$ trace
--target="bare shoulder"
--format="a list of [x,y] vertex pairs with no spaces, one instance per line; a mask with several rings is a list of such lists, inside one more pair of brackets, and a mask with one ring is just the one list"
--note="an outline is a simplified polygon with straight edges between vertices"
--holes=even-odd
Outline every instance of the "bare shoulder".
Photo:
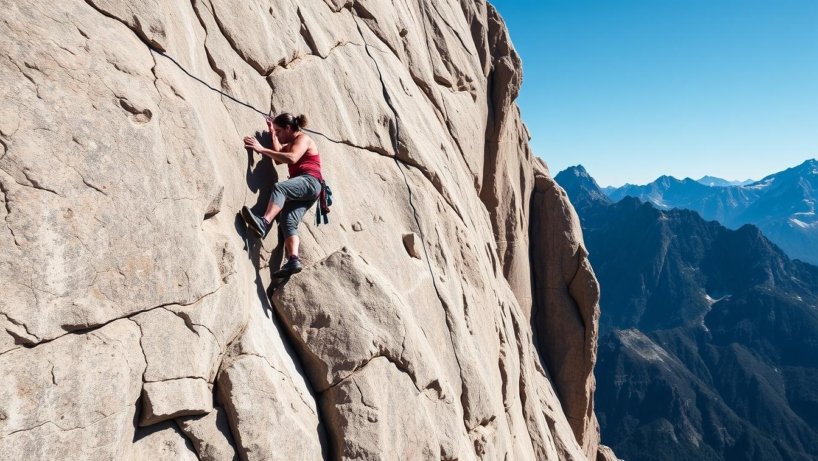
[[318,154],[317,144],[310,136],[303,132],[299,137],[299,141],[305,146],[308,153],[311,154]]

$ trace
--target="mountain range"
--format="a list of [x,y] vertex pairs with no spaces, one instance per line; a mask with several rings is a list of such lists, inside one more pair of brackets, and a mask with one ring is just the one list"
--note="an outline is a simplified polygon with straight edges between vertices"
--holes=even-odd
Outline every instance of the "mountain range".
[[648,202],[661,209],[682,208],[696,211],[705,219],[718,221],[728,228],[737,229],[746,224],[753,224],[760,228],[765,235],[791,257],[818,265],[818,220],[815,209],[818,198],[818,160],[810,159],[799,165],[746,184],[731,185],[719,178],[705,177],[697,181],[690,178],[678,179],[671,176],[662,176],[647,185],[626,184],[622,187],[599,189],[615,202],[629,195]]
[[[818,268],[790,258],[755,226],[748,224],[732,230],[685,209],[662,209],[627,195],[616,203],[605,195],[583,167],[572,167],[554,178],[567,192],[579,215],[590,258],[602,290],[596,405],[604,442],[627,460],[818,460],[818,300]],[[782,176],[774,176],[768,183],[780,185]],[[742,189],[726,187],[725,192],[740,193]],[[669,177],[655,185],[674,184]]]
[[717,187],[740,186],[749,184],[755,182],[752,180],[745,180],[741,181],[735,180],[727,180],[720,178],[712,176],[706,175],[696,181],[700,183],[708,186]]

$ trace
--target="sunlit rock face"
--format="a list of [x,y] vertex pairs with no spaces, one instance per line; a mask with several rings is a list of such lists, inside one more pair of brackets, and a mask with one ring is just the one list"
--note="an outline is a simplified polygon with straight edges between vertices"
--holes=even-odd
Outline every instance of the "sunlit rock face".
[[[515,101],[521,81],[521,64],[497,12],[483,1],[343,2],[337,0],[144,2],[109,0],[45,2],[3,0],[0,24],[0,218],[4,223],[0,246],[0,452],[10,459],[593,459],[613,456],[601,448],[592,402],[599,294],[572,207],[541,162],[532,156]],[[324,174],[336,194],[329,225],[316,226],[311,210],[301,227],[303,272],[277,287],[270,278],[281,259],[281,243],[274,231],[262,242],[250,235],[236,214],[243,205],[263,209],[273,183],[286,177],[286,169],[242,148],[241,137],[263,129],[262,113],[306,113],[322,155]]]

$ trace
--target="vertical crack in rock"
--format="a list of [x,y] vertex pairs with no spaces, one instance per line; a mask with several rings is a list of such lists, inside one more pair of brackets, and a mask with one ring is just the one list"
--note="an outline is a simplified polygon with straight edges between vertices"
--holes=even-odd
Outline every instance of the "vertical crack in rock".
[[16,246],[21,247],[20,242],[18,241],[10,222],[9,223],[9,218],[11,214],[11,208],[8,197],[9,191],[3,184],[3,180],[0,180],[0,192],[4,196],[2,197],[6,213],[4,219],[6,226],[9,231]]
[[[305,385],[311,396],[318,396],[322,393],[316,391],[316,387],[311,381],[306,373],[303,372],[306,368],[296,346],[297,342],[294,337],[295,333],[291,328],[282,328],[282,325],[286,325],[277,309],[270,305],[270,309],[273,313],[271,319],[274,327],[279,333],[286,350],[298,369],[302,370]],[[339,455],[333,453],[333,445],[325,439],[333,437],[333,429],[321,406],[320,402],[317,398],[314,402],[315,408],[315,413],[319,423],[316,430],[325,460],[336,459]],[[277,373],[285,374],[277,369],[265,358],[262,359]],[[301,400],[309,407],[300,392],[297,392]],[[287,376],[287,378],[292,385],[292,377]],[[265,293],[265,301],[271,304]]]
[[[243,357],[252,357],[259,358],[274,372],[282,376],[289,383],[307,409],[314,411],[318,424],[315,430],[317,438],[321,447],[321,454],[324,459],[338,459],[333,453],[333,447],[327,440],[332,434],[332,428],[317,398],[313,399],[311,406],[302,393],[298,391],[292,376],[274,366],[267,357],[256,353],[241,351],[238,343],[243,333],[239,333],[225,348],[227,352],[216,374],[216,381],[221,383],[226,359],[233,362]],[[287,325],[276,307],[274,308],[266,290],[261,287],[260,272],[265,267],[260,267],[250,258],[256,273],[257,294],[259,302],[264,308],[265,313],[272,312],[268,317],[273,328],[278,335],[284,347],[285,352],[301,375],[305,386],[310,397],[319,396],[320,394],[305,372],[306,368],[298,349],[294,331],[290,328],[282,327]],[[232,437],[236,444],[237,452],[245,459],[248,448],[242,445],[241,431],[233,413],[228,413],[228,426]],[[220,394],[222,397],[231,393],[227,385]],[[229,378],[224,382],[229,384]],[[227,405],[225,401],[221,405]]]
[[[148,358],[145,352],[144,347],[142,343],[144,336],[144,332],[141,325],[135,320],[131,318],[127,318],[136,325],[140,333],[140,337],[139,341],[140,345],[140,351],[142,355],[145,362],[145,368],[142,374],[142,381],[143,383],[147,382],[145,377],[148,370]],[[138,408],[142,406],[140,405]]]
[[54,365],[53,363],[49,361],[50,368],[50,372],[52,385],[57,385],[56,378],[54,371]]
[[497,325],[499,345],[498,363],[498,367],[501,379],[501,393],[505,410],[507,415],[510,407],[509,398],[509,379],[508,372],[506,369],[506,363],[508,352],[510,345],[506,334],[507,328],[505,317],[506,308],[502,304],[499,317],[502,325]]
[[223,36],[237,56],[238,56],[255,70],[257,71],[260,76],[265,76],[269,74],[269,71],[262,66],[262,64],[245,55],[240,49],[232,36],[226,32],[224,25],[216,14],[212,2],[210,4],[210,9],[203,3],[209,0],[201,0],[202,4],[211,14],[222,36]]
[[[529,433],[533,435],[537,430],[536,426],[532,427],[533,423],[532,420],[536,420],[535,416],[530,414],[528,406],[528,394],[525,362],[526,358],[522,342],[521,328],[519,322],[511,311],[509,311],[515,336],[519,360],[520,372],[518,388],[523,415],[527,425]],[[546,450],[542,447],[538,447],[533,436],[529,438],[533,452],[542,457]],[[555,429],[550,419],[546,418],[549,425],[549,429],[554,435]]]
[[183,436],[191,446],[193,446],[197,459],[202,460],[204,453],[201,452],[201,448],[199,443],[197,443],[201,441],[196,440],[190,432],[185,430],[180,422],[180,418],[178,417],[172,420],[177,432]]
[[7,155],[8,151],[8,146],[4,140],[0,137],[0,146],[2,146],[2,151],[3,149],[2,155],[0,155],[0,160],[1,160]]
[[[448,112],[445,98],[441,98],[439,104],[433,96],[433,91],[432,87],[428,85],[421,79],[413,76],[413,79],[420,89],[423,94],[436,110],[442,118],[442,123],[446,128],[452,140],[454,141],[459,152],[467,171],[471,171],[466,155],[457,136],[455,136]],[[428,41],[429,35],[425,18],[421,18],[424,30],[425,39],[428,47]],[[428,17],[428,13],[426,9],[425,3],[421,3],[424,15]],[[428,55],[430,68],[432,68],[431,55]],[[475,177],[475,187],[477,187],[478,180]]]
[[161,44],[148,37],[141,28],[132,26],[122,19],[104,10],[95,4],[94,0],[85,0],[85,3],[104,16],[115,20],[123,24],[135,33],[141,41],[150,47],[163,51],[165,51]]
[[[205,52],[206,59],[211,70],[219,77],[220,87],[223,90],[229,90],[229,82],[226,71],[219,67],[208,46],[209,32],[198,6],[200,3],[206,10],[207,8],[202,2],[208,0],[191,0],[191,7],[204,32],[205,37],[202,42],[202,46]],[[224,95],[221,91],[217,91],[220,95],[219,99],[226,112],[230,113],[224,101]],[[204,82],[200,81],[207,87],[213,89]],[[231,118],[231,122],[235,129],[235,124]],[[186,73],[185,69],[181,69]],[[245,192],[245,198],[246,200],[246,190]],[[198,81],[199,79],[193,78]]]
[[[535,186],[530,198],[530,211],[529,234],[543,236],[531,242],[529,257],[532,273],[539,275],[532,278],[532,312],[530,323],[536,349],[543,365],[547,369],[563,411],[577,441],[590,457],[596,452],[598,444],[598,432],[593,400],[594,388],[593,368],[596,361],[597,333],[599,310],[599,287],[587,258],[587,253],[582,242],[579,221],[564,192],[544,171],[535,166]],[[554,336],[565,331],[571,332],[557,340]]]
[[[350,8],[353,18],[357,17],[365,21],[372,21],[377,23],[377,20],[372,13],[368,11],[362,3],[358,2],[353,2]],[[377,39],[382,42],[398,60],[401,60],[398,50],[394,48],[387,38],[381,35],[378,30],[374,30],[368,26],[369,29]],[[361,38],[366,43],[362,34]],[[356,19],[356,26],[358,21]],[[360,32],[360,26],[358,26],[359,30]],[[368,45],[373,47],[373,45]]]
[[[219,77],[220,81],[220,85],[223,90],[229,88],[227,74],[223,69],[219,68],[212,54],[206,44],[206,38],[205,41],[204,48],[205,52],[207,61],[212,71]],[[197,16],[199,15],[198,10],[197,11]],[[204,29],[206,32],[207,34],[207,29]],[[204,24],[202,21],[203,26],[204,28]]]
[[[262,359],[271,370],[285,378],[291,385],[294,389],[296,386],[291,376],[275,367],[270,361],[268,357],[259,354],[248,352],[242,352],[233,357],[236,359],[243,357],[256,357]],[[301,393],[297,393],[300,399],[308,409],[312,410],[308,402]],[[292,358],[295,360],[299,367],[303,369],[300,362],[299,358],[296,353]]]
[[355,386],[360,396],[360,401],[362,405],[369,409],[377,410],[378,408],[369,403],[366,402],[365,395],[360,386],[357,382],[353,380],[352,382]]
[[[239,459],[234,436],[231,431],[225,409],[214,405],[214,410],[209,414],[201,416],[188,416],[175,418],[175,422],[181,432],[191,443],[198,459],[209,461],[235,461]],[[214,395],[216,390],[214,384]]]
[[[462,214],[455,204],[443,192],[443,185],[433,172],[421,164],[414,161],[410,158],[404,159],[399,159],[400,147],[400,117],[389,94],[382,72],[378,63],[370,49],[374,47],[367,42],[359,21],[357,15],[353,13],[353,18],[367,54],[370,59],[373,63],[376,69],[382,89],[383,96],[386,103],[394,117],[390,129],[390,136],[392,140],[393,155],[387,155],[391,157],[396,161],[405,165],[415,167],[432,185],[439,194],[443,200],[461,220],[465,224]],[[411,188],[403,170],[401,171],[407,184],[410,197],[410,203],[417,214],[415,208],[411,200]],[[393,53],[398,60],[401,60],[397,53]],[[380,38],[377,33],[372,32],[376,37]]]
[[[475,56],[473,54],[464,41],[457,30],[452,26],[440,12],[437,8],[435,1],[430,1],[432,8],[437,14],[443,22],[452,32],[456,37],[462,46],[464,51],[471,56]],[[424,1],[424,10],[426,4]]]
[[310,49],[313,55],[320,56],[319,48],[312,34],[306,24],[305,19],[302,12],[300,6],[297,9],[297,15],[300,21],[300,33],[305,42]]
[[392,101],[379,66],[376,60],[369,50],[367,42],[357,18],[356,25],[363,41],[367,53],[374,65],[378,73],[385,101],[392,112],[394,117],[392,125],[395,129],[390,131],[393,145],[395,162],[402,174],[406,185],[410,204],[420,237],[426,261],[429,268],[433,286],[440,303],[443,308],[453,355],[458,366],[461,385],[461,404],[464,417],[464,426],[467,426],[465,418],[466,408],[465,403],[468,397],[463,374],[463,369],[454,339],[454,320],[450,309],[439,289],[429,255],[426,243],[426,238],[421,225],[417,210],[413,201],[412,190],[407,177],[398,160],[398,149],[400,122],[400,117]]
[[[497,242],[506,242],[513,241],[516,229],[513,223],[506,223],[506,217],[500,215],[500,204],[497,188],[503,186],[501,166],[498,162],[502,144],[500,139],[507,124],[503,109],[515,100],[521,83],[521,77],[516,69],[522,68],[519,57],[510,45],[505,27],[498,13],[490,4],[486,4],[487,10],[487,45],[490,51],[487,73],[487,112],[484,151],[483,182],[480,192],[480,198],[490,213],[492,228]],[[509,277],[511,259],[508,254],[509,248],[502,249],[499,244],[497,250],[505,253],[497,255],[503,264],[503,276]]]

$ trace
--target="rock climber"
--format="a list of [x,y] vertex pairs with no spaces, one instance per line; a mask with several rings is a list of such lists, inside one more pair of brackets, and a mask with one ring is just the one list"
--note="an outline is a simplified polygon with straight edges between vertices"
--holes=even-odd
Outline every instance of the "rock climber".
[[245,147],[271,158],[278,164],[284,163],[288,165],[289,179],[275,183],[264,216],[257,216],[246,206],[241,210],[241,214],[247,225],[251,229],[262,239],[267,235],[274,218],[279,215],[279,226],[284,237],[284,246],[287,259],[281,269],[274,274],[277,277],[284,277],[300,272],[303,267],[299,257],[299,246],[298,227],[305,213],[316,201],[322,189],[321,160],[315,141],[301,130],[307,126],[307,118],[303,115],[295,116],[289,113],[283,113],[273,118],[267,116],[266,121],[272,140],[272,149],[264,148],[256,137],[248,136],[243,139]]

